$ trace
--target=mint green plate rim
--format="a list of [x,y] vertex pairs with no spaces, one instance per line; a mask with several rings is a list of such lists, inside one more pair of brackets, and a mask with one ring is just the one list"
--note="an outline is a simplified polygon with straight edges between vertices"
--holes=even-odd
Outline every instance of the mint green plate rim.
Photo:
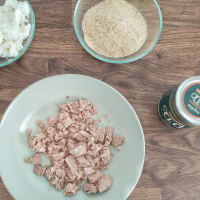
[[159,40],[162,32],[163,24],[163,19],[161,10],[159,5],[157,1],[155,0],[153,0],[155,5],[156,5],[158,12],[160,20],[160,27],[159,32],[156,39],[149,49],[148,49],[143,53],[138,56],[126,60],[120,61],[119,61],[111,59],[105,58],[97,54],[93,51],[89,49],[82,39],[81,39],[79,34],[77,30],[78,29],[76,21],[78,13],[78,7],[81,1],[82,0],[78,0],[78,1],[75,8],[73,20],[75,34],[76,34],[78,40],[83,48],[91,55],[95,58],[104,62],[116,64],[123,64],[128,63],[139,60],[145,56],[150,53],[155,46]]
[[30,9],[32,21],[33,22],[32,26],[32,30],[30,34],[29,39],[26,45],[25,47],[24,45],[24,47],[18,56],[14,57],[8,61],[0,64],[0,68],[3,67],[7,66],[7,65],[11,64],[16,61],[21,57],[24,55],[24,54],[28,49],[31,44],[34,37],[35,32],[36,22],[34,12],[32,7],[29,1],[30,0],[25,0],[27,3]]

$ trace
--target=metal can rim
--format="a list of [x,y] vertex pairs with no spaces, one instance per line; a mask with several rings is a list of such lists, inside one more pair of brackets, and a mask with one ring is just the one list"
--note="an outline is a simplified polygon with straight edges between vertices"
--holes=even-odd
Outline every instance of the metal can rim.
[[187,123],[192,126],[200,126],[200,119],[198,119],[194,118],[189,115],[188,114],[185,110],[183,106],[183,104],[184,104],[182,99],[183,93],[187,87],[191,84],[195,83],[200,82],[200,76],[197,76],[187,79],[180,84],[177,88],[177,90],[175,94],[175,100],[174,104],[175,108],[177,111],[179,116]]

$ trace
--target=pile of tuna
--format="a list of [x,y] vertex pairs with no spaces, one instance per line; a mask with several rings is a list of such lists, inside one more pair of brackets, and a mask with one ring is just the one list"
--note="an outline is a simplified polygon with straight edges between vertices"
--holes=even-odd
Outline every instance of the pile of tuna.
[[[31,137],[31,130],[28,131],[28,140],[30,147],[36,152],[25,161],[34,165],[34,173],[38,175],[45,176],[49,182],[59,190],[64,190],[64,195],[74,195],[79,189],[83,189],[87,193],[92,193],[103,192],[110,188],[112,184],[112,180],[109,175],[101,173],[106,169],[110,161],[110,145],[114,146],[115,148],[120,149],[120,145],[124,142],[124,137],[113,133],[113,127],[101,128],[98,124],[100,120],[96,120],[93,116],[97,114],[96,108],[86,99],[81,99],[65,104],[59,104],[59,112],[56,118],[47,118],[48,125],[47,127],[43,121],[36,122],[39,128],[38,133]],[[45,154],[50,159],[51,164],[45,166],[41,164],[41,154]],[[82,182],[83,180],[87,181],[83,186]]]

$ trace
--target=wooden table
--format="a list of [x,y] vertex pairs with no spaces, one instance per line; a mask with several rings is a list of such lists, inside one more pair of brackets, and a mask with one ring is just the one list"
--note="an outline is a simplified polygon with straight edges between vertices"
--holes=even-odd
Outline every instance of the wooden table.
[[[119,65],[114,65],[101,62],[88,55],[81,47],[76,38],[73,31],[72,21],[73,9],[77,0],[30,0],[35,12],[37,23],[37,27],[34,40],[28,52],[16,63],[4,68],[0,68],[0,119],[8,105],[18,93],[31,84],[36,81],[51,75],[72,73],[88,75],[101,80],[111,85],[124,95],[132,105],[138,114],[143,127],[146,141],[146,158],[143,173],[135,190],[132,194],[129,200],[200,200],[200,135],[199,128],[194,128],[176,131],[168,128],[159,120],[157,113],[157,103],[159,98],[167,89],[189,77],[200,74],[200,0],[159,0],[164,19],[164,26],[163,33],[158,44],[150,54],[141,60],[129,64]],[[8,193],[0,179],[0,200],[11,200],[12,198]]]

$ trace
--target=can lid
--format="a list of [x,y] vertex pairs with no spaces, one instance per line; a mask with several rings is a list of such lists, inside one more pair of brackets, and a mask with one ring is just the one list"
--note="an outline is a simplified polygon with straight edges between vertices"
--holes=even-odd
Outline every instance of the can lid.
[[178,86],[175,96],[175,103],[176,109],[179,113],[179,114],[188,124],[193,125],[200,126],[200,76],[195,76],[197,77],[193,77],[186,80]]

